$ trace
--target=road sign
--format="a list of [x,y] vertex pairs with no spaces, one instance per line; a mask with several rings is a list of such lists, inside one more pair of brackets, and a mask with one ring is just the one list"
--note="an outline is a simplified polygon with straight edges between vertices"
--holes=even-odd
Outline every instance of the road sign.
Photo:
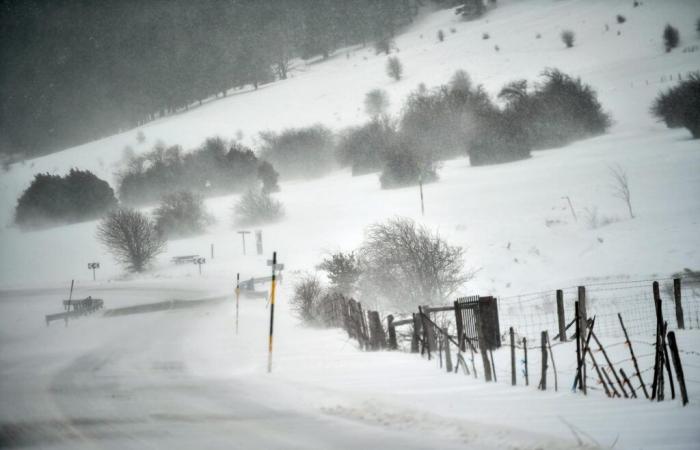
[[201,266],[206,263],[206,259],[202,257],[198,257],[200,258],[195,258],[193,261],[193,263],[198,265],[199,269],[199,273],[201,276]]
[[96,279],[96,272],[95,274],[96,269],[100,268],[100,263],[98,262],[91,262],[93,263],[88,263],[88,269],[93,271],[93,281],[97,280]]

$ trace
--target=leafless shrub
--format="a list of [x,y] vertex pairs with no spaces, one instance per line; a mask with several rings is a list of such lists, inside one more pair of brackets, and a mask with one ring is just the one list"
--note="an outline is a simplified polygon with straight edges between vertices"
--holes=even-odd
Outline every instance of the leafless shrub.
[[616,164],[615,166],[609,167],[614,183],[611,187],[613,191],[613,196],[614,196],[624,201],[627,205],[629,214],[632,219],[635,217],[633,211],[631,203],[631,197],[627,175],[623,168]]
[[284,209],[281,203],[270,196],[268,192],[257,191],[249,189],[234,206],[234,221],[236,225],[247,226],[274,222],[280,220],[284,215]]
[[588,228],[592,229],[596,229],[621,221],[618,217],[602,215],[599,214],[597,206],[590,208],[584,208],[584,218]]
[[464,271],[464,250],[457,246],[451,246],[437,234],[407,218],[396,218],[383,223],[374,224],[366,230],[366,238],[359,252],[363,270],[359,287],[366,294],[365,298],[371,298],[388,303],[389,306],[401,309],[412,309],[418,305],[444,302],[473,277],[473,273]]
[[294,293],[291,299],[291,307],[295,315],[305,324],[315,324],[317,317],[317,308],[324,291],[320,281],[315,275],[304,275],[294,287]]
[[97,232],[97,238],[114,256],[116,260],[128,270],[134,272],[140,272],[144,271],[153,258],[165,250],[166,240],[157,232],[153,222],[144,214],[136,210],[127,208],[121,208],[112,212],[100,222]]

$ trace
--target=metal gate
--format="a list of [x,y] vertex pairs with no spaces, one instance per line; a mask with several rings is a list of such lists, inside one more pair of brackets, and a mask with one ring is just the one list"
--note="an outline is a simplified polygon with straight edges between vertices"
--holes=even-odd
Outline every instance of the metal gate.
[[470,345],[478,349],[492,350],[500,347],[501,343],[500,338],[500,330],[497,301],[494,297],[487,297],[471,296],[467,297],[459,298],[454,304],[458,338],[463,351]]

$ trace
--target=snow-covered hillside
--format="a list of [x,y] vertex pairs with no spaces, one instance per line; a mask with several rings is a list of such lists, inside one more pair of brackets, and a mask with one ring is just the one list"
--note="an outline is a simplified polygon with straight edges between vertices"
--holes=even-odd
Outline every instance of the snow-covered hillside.
[[[246,142],[254,146],[257,132],[319,122],[338,128],[366,121],[362,105],[365,92],[378,86],[390,92],[392,111],[398,112],[406,95],[420,83],[431,86],[446,82],[456,69],[464,69],[493,94],[508,80],[519,78],[535,79],[544,67],[556,67],[581,77],[597,89],[604,107],[612,113],[615,123],[609,135],[553,151],[537,153],[532,161],[470,170],[464,160],[446,163],[441,182],[427,188],[428,222],[437,226],[453,240],[470,247],[473,265],[483,268],[480,279],[492,279],[506,268],[515,272],[504,283],[512,283],[525,268],[511,264],[514,256],[500,253],[509,240],[515,251],[525,252],[552,244],[553,249],[541,248],[540,257],[528,259],[537,272],[552,266],[568,280],[591,275],[667,272],[691,265],[698,260],[693,229],[698,217],[697,142],[689,141],[686,131],[670,131],[649,116],[648,107],[659,90],[670,86],[669,77],[700,69],[697,54],[678,50],[666,55],[661,44],[661,29],[667,21],[681,29],[681,48],[699,43],[692,29],[698,10],[696,1],[675,2],[649,1],[635,9],[630,2],[533,0],[506,2],[479,21],[462,22],[450,9],[424,15],[395,41],[407,75],[398,83],[385,75],[385,57],[366,47],[338,51],[330,60],[309,65],[299,63],[292,79],[267,85],[257,91],[242,92],[142,127],[148,141],[138,145],[135,130],[17,165],[0,176],[0,223],[7,226],[0,235],[3,252],[0,281],[4,285],[48,280],[56,281],[88,275],[83,268],[89,259],[103,262],[102,278],[117,276],[119,271],[94,240],[94,222],[26,234],[9,227],[17,197],[37,172],[65,173],[71,167],[90,169],[113,184],[126,145],[146,152],[158,140],[191,148],[214,134],[232,139],[240,129]],[[374,176],[353,179],[341,172],[309,183],[283,183],[281,198],[287,206],[289,220],[266,231],[269,241],[298,268],[310,267],[323,249],[356,245],[364,226],[389,214],[416,215],[415,193],[410,189],[382,193]],[[563,204],[559,197],[569,195],[578,209],[599,207],[599,213],[624,217],[624,209],[609,194],[608,165],[619,163],[629,174],[635,207],[639,209],[639,220],[622,222],[598,231],[587,230],[581,223],[550,229],[543,227],[546,219],[569,219],[553,215]],[[209,201],[220,223],[213,235],[195,240],[172,242],[168,256],[186,250],[204,252],[211,240],[218,246],[229,275],[234,269],[237,241],[229,233],[231,197]],[[580,256],[608,261],[607,255],[617,255],[629,264],[591,262],[592,273],[576,259]],[[558,36],[565,27],[576,31],[576,47],[567,50]],[[633,248],[636,253],[648,249],[654,257],[629,259],[625,254]],[[617,13],[624,14],[628,21],[620,26],[614,21]],[[436,32],[441,29],[447,33],[444,43],[437,42]],[[602,246],[594,245],[598,233],[607,238]],[[560,270],[567,262],[577,271]],[[485,31],[492,36],[488,41],[480,38]],[[309,212],[315,212],[313,223],[308,222]],[[562,248],[564,255],[551,254]],[[646,242],[641,250],[635,243]]]
[[[154,429],[160,444],[191,448],[207,435],[215,448],[226,445],[225,433],[242,433],[239,448],[277,448],[292,440],[301,448],[351,447],[344,438],[370,436],[356,445],[411,448],[472,446],[478,448],[524,447],[575,448],[570,430],[557,417],[582,417],[580,424],[606,447],[621,435],[617,448],[665,448],[669,438],[681,449],[698,445],[699,392],[694,388],[691,406],[620,403],[606,406],[573,396],[565,389],[556,395],[520,390],[512,401],[510,388],[455,378],[433,389],[432,382],[445,376],[411,354],[381,358],[358,352],[339,332],[301,329],[292,317],[287,303],[296,275],[313,269],[326,252],[353,249],[361,243],[365,226],[397,215],[410,217],[440,232],[450,243],[466,247],[466,266],[479,270],[461,294],[507,295],[576,285],[584,280],[663,277],[685,268],[700,269],[700,143],[685,130],[669,130],[647,113],[654,97],[680,75],[700,69],[700,52],[683,52],[683,48],[700,45],[694,22],[700,17],[698,0],[646,0],[636,9],[629,0],[503,0],[482,19],[465,23],[450,10],[424,13],[395,40],[406,77],[397,83],[385,75],[386,57],[369,48],[351,48],[336,52],[329,60],[297,65],[290,79],[239,92],[142,127],[147,142],[138,145],[135,130],[15,165],[0,175],[0,376],[0,398],[13,409],[0,405],[0,421],[43,423],[51,434],[56,416],[83,417],[82,404],[69,401],[82,382],[99,399],[83,399],[89,412],[112,417],[93,433],[133,438],[108,442],[116,448],[145,446]],[[320,122],[337,130],[366,120],[362,102],[368,89],[381,88],[390,93],[392,113],[398,113],[406,96],[422,82],[429,87],[444,83],[460,68],[494,95],[505,82],[520,78],[534,80],[545,67],[558,67],[592,85],[615,122],[609,134],[560,148],[534,152],[531,159],[508,164],[471,168],[467,158],[444,162],[438,182],[424,187],[426,212],[422,218],[417,187],[382,191],[376,174],[354,177],[343,169],[314,180],[282,181],[279,196],[287,212],[284,221],[264,227],[265,256],[242,255],[240,239],[230,220],[235,195],[207,199],[207,206],[218,222],[203,236],[171,241],[149,274],[128,277],[95,239],[96,221],[24,233],[11,225],[16,199],[37,172],[65,173],[72,167],[91,170],[113,184],[126,146],[143,153],[159,140],[192,148],[215,134],[232,140],[241,131],[244,143],[255,147],[258,132]],[[67,328],[43,325],[43,315],[58,311],[59,301],[75,278],[79,294],[99,296],[111,307],[168,299],[231,295],[236,272],[245,277],[267,275],[266,260],[274,249],[287,267],[279,301],[280,342],[278,376],[262,380],[265,345],[264,304],[250,304],[242,317],[249,329],[233,337],[231,303],[211,311],[157,313],[150,317],[83,320]],[[624,204],[612,195],[610,167],[618,165],[627,171],[636,218],[630,219]],[[72,449],[76,439],[95,440],[82,424],[70,422],[58,441],[39,441],[41,445]],[[681,48],[665,54],[660,35],[666,22],[681,30]],[[194,253],[208,257],[201,277],[194,265],[173,266],[170,257]],[[256,431],[280,423],[279,440],[255,441]],[[700,335],[693,329],[680,336],[683,348],[700,350]],[[152,429],[127,422],[150,406]],[[567,50],[559,37],[564,28],[576,32],[576,46]],[[594,211],[612,223],[595,228],[585,219]],[[195,434],[170,429],[171,423],[197,428]],[[516,417],[530,404],[539,418]],[[181,365],[172,373],[157,367],[173,360]],[[86,264],[100,261],[96,283]],[[579,219],[574,221],[564,197],[570,197]],[[275,383],[290,383],[298,391],[285,393]],[[256,400],[256,388],[273,394]],[[273,412],[283,412],[284,420],[269,419]],[[628,21],[618,25],[614,15],[623,14]],[[442,420],[449,425],[447,436],[440,433]],[[447,34],[443,43],[436,39],[440,28]],[[386,425],[379,431],[369,424],[378,421]],[[215,259],[209,259],[210,244],[215,246]],[[473,400],[479,413],[464,406]],[[239,403],[246,413],[228,408]],[[688,370],[697,380],[698,368]]]

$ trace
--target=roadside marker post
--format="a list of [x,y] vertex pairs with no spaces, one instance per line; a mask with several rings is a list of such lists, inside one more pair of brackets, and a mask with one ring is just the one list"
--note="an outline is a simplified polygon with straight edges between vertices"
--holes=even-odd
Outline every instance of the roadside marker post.
[[236,335],[238,335],[239,321],[239,307],[240,285],[240,273],[237,273],[236,282],[235,297],[236,295]]
[[276,252],[273,252],[273,256],[272,260],[268,260],[267,264],[272,267],[271,286],[270,309],[270,317],[269,340],[268,365],[268,373],[272,372],[272,363],[273,341],[274,310],[275,305],[276,283],[276,270],[285,267],[281,264],[277,264],[277,257]]

